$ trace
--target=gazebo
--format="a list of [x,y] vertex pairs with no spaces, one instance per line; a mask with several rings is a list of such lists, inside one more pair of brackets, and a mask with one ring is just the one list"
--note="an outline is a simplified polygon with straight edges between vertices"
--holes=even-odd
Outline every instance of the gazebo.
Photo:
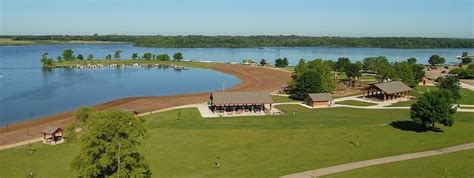
[[363,90],[365,90],[367,95],[364,94],[364,97],[376,97],[381,99],[384,101],[396,99],[405,97],[409,98],[412,88],[408,86],[404,83],[400,81],[389,81],[391,82],[387,82],[371,84],[367,87]]
[[263,92],[211,92],[209,107],[213,113],[218,112],[222,113],[227,112],[257,112],[271,110],[273,101],[269,93]]
[[43,135],[44,135],[43,139],[43,143],[53,145],[62,143],[64,140],[64,130],[61,128],[49,125],[42,130]]

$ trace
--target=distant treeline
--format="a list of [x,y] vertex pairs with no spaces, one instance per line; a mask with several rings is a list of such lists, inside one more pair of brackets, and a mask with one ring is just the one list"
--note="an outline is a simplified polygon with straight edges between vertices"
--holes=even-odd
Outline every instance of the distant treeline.
[[221,48],[241,48],[264,47],[363,47],[386,48],[474,48],[474,39],[446,38],[430,38],[408,37],[363,37],[359,38],[353,37],[318,37],[296,36],[195,36],[138,36],[114,35],[71,36],[48,35],[44,36],[2,36],[5,37],[10,37],[16,40],[49,40],[68,41],[72,40],[97,41],[130,42],[137,46],[150,47],[179,48],[209,48],[214,47]]

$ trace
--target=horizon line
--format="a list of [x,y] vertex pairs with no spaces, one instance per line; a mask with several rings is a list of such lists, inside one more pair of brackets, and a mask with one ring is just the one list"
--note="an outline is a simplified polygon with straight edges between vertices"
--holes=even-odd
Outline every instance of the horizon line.
[[272,35],[259,34],[249,35],[232,35],[226,34],[228,35],[220,34],[212,35],[190,34],[169,35],[151,34],[99,34],[94,34],[20,34],[14,35],[4,34],[0,34],[0,37],[19,36],[122,36],[151,37],[155,36],[168,37],[181,37],[192,36],[215,37],[247,37],[266,36],[270,36],[275,37],[279,36],[288,37],[317,37],[322,38],[320,37],[337,38],[422,38],[443,39],[474,39],[474,37],[446,37],[424,36],[341,36],[323,35],[319,36],[315,35],[298,35],[294,34],[286,35],[288,34]]

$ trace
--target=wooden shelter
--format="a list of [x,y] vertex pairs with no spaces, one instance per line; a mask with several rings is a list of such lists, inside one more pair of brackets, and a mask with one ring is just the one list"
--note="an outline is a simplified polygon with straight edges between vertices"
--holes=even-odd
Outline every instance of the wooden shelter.
[[330,93],[309,93],[305,99],[304,101],[306,105],[313,107],[326,107],[331,106],[333,100]]
[[210,98],[209,107],[212,112],[222,112],[220,113],[227,112],[258,112],[262,111],[267,112],[267,105],[269,110],[271,110],[273,101],[269,93],[263,92],[212,92]]
[[63,142],[64,138],[64,130],[61,128],[53,126],[47,125],[42,131],[43,135],[44,135],[43,139],[43,143],[55,145],[55,144],[59,144]]
[[400,81],[390,81],[388,82],[387,82],[371,84],[367,87],[363,90],[365,90],[367,95],[364,94],[364,97],[368,96],[369,97],[376,97],[382,99],[383,101],[406,97],[408,98],[412,89],[412,88],[408,86],[404,83]]

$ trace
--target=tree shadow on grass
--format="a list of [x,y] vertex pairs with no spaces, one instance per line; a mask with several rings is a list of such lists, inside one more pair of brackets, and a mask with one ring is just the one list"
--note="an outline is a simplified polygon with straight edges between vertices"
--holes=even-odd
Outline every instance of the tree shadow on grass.
[[428,128],[423,126],[423,125],[416,123],[412,121],[393,121],[393,122],[389,124],[394,128],[399,129],[405,131],[411,131],[418,132],[418,133],[430,131],[433,132],[444,132],[441,129],[436,127],[432,128]]

